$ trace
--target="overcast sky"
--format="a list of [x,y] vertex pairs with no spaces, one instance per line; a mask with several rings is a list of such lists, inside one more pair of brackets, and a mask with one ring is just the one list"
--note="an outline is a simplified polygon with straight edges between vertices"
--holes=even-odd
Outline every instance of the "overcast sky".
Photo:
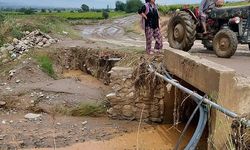
[[[111,7],[109,8],[114,8],[115,6],[115,2],[118,0],[0,0],[0,6],[5,4],[6,5],[25,6],[29,7],[29,6],[48,7],[58,7],[75,8],[79,8],[81,4],[85,3],[86,4],[91,8],[106,8],[108,4]],[[190,3],[198,3],[202,0],[157,0],[155,1],[159,4],[166,4],[164,5],[171,4]],[[125,2],[127,1],[125,0],[120,0]],[[143,1],[145,0],[141,0]]]

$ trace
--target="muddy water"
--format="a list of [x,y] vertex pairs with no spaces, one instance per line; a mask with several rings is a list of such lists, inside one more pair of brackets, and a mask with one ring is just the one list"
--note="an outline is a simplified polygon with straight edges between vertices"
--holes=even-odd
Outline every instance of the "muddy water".
[[[133,150],[138,148],[140,150],[172,150],[180,135],[180,132],[176,130],[176,129],[169,125],[158,125],[145,129],[141,129],[138,136],[137,135],[137,131],[135,131],[131,133],[123,134],[125,135],[115,137],[109,140],[99,141],[87,141],[83,143],[78,143],[68,147],[61,148],[57,148],[57,150]],[[191,130],[189,130],[181,146],[181,150],[186,145],[193,132],[192,128]],[[43,149],[38,149],[41,150],[53,150],[53,148],[45,148]],[[179,129],[183,128],[183,126],[182,125]],[[137,140],[138,138],[138,142],[137,144]]]

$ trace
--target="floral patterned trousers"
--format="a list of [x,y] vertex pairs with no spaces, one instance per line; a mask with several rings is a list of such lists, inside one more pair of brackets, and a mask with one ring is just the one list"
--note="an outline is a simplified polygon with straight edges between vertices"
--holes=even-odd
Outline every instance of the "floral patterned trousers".
[[145,28],[146,44],[146,49],[147,53],[150,53],[152,51],[151,46],[153,38],[155,39],[155,44],[154,49],[159,50],[163,48],[162,35],[161,37],[160,29],[158,28],[155,29],[148,27]]

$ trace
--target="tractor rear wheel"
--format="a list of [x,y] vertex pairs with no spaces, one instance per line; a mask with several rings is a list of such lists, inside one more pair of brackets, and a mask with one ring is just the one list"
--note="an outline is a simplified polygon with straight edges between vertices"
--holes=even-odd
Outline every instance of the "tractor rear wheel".
[[213,51],[213,44],[211,40],[202,40],[202,43],[207,50],[212,51]]
[[215,52],[218,57],[225,58],[229,58],[234,55],[235,51],[236,53],[238,43],[237,36],[232,30],[228,29],[222,29],[222,30],[218,32],[215,36],[213,40],[213,47]]
[[250,51],[250,44],[248,44],[249,49]]
[[196,34],[196,26],[194,21],[191,15],[190,16],[187,12],[181,11],[177,12],[171,17],[171,18],[168,25],[168,34],[167,36],[170,47],[181,50],[186,51],[190,50],[194,43]]

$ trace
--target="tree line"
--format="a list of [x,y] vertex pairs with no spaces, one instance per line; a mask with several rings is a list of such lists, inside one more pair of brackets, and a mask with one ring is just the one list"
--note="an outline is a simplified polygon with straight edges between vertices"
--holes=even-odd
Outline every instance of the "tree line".
[[[125,3],[121,1],[116,1],[115,6],[115,11],[124,11],[128,13],[137,12],[139,8],[141,8],[143,4],[141,0],[127,0],[126,3]],[[82,4],[81,7],[81,11],[85,12],[90,11],[89,6],[85,5],[87,4]],[[109,7],[108,5],[106,11],[109,11]]]

